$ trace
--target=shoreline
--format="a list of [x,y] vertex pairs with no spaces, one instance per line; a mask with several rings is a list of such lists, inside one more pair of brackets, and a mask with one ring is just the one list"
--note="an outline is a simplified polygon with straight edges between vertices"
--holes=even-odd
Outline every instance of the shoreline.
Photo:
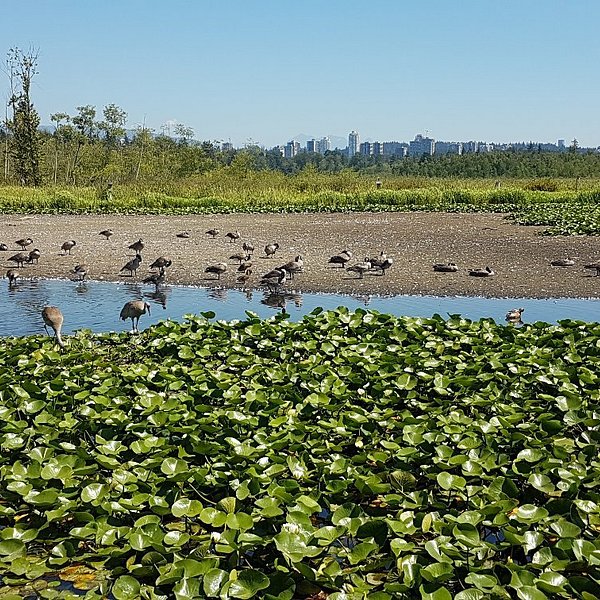
[[[302,254],[305,270],[285,286],[285,292],[386,296],[416,296],[551,299],[556,298],[600,299],[600,278],[583,270],[583,265],[600,260],[600,237],[587,236],[555,237],[538,235],[543,228],[517,225],[497,213],[419,213],[368,213],[236,214],[173,216],[149,215],[0,215],[0,242],[9,245],[9,251],[0,253],[2,276],[14,266],[6,260],[21,250],[13,241],[30,236],[34,243],[26,249],[40,248],[40,261],[17,270],[23,278],[72,278],[75,264],[87,264],[89,280],[140,283],[150,272],[147,267],[159,256],[169,257],[173,263],[167,271],[166,284],[231,289],[259,289],[262,274]],[[354,255],[348,266],[384,251],[395,261],[384,276],[367,274],[361,279],[341,268],[328,265],[329,258],[345,249],[351,250]],[[247,285],[236,283],[237,263],[228,257],[241,251],[243,241],[255,245],[251,279]],[[127,246],[140,238],[144,240],[143,261],[135,277],[130,278],[119,273],[122,266],[135,255]],[[220,281],[203,271],[207,266],[222,261],[229,266]],[[455,273],[440,273],[432,271],[435,262],[455,262],[461,269]],[[492,267],[497,274],[490,277],[470,277],[467,269]],[[563,268],[550,266],[551,259],[575,257],[576,266]],[[274,258],[265,258],[263,247],[273,241],[281,245]],[[61,253],[62,242],[73,239],[77,242],[70,255]],[[116,232],[108,241],[98,234],[108,227]],[[224,235],[239,230],[240,239],[232,244]],[[212,228],[220,229],[220,233],[214,240],[204,232]],[[190,231],[188,240],[175,237],[181,231]]]

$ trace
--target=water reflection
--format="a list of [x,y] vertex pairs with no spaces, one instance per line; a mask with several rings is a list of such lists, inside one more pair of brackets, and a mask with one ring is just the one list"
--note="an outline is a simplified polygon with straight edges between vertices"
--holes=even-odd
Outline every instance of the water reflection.
[[525,308],[523,318],[527,324],[537,321],[555,322],[567,318],[591,321],[600,319],[600,300],[570,299],[529,299],[410,296],[387,297],[364,295],[354,297],[331,294],[303,294],[282,289],[272,292],[261,290],[239,290],[216,287],[202,288],[159,285],[156,289],[136,283],[109,283],[94,281],[73,282],[68,280],[18,280],[18,284],[11,287],[6,279],[0,281],[0,336],[34,334],[43,332],[41,309],[47,305],[59,306],[65,317],[63,332],[68,334],[77,329],[88,328],[94,331],[127,330],[127,324],[119,320],[120,311],[127,301],[143,298],[153,306],[161,305],[162,310],[152,311],[152,315],[144,318],[142,326],[146,327],[165,318],[181,320],[185,314],[213,311],[219,319],[227,320],[245,318],[245,311],[252,311],[262,318],[272,317],[274,311],[285,311],[291,320],[298,320],[316,308],[333,309],[342,306],[354,309],[367,306],[372,309],[391,314],[426,317],[435,314],[459,314],[470,319],[490,317],[503,324],[508,311],[518,306]]

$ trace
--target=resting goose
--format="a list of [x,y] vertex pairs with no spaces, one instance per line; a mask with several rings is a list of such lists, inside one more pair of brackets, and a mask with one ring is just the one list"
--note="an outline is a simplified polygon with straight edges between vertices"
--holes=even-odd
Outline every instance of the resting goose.
[[371,268],[371,263],[366,261],[364,262],[358,263],[346,269],[349,272],[356,272],[361,280],[364,276],[364,273],[368,272]]
[[469,270],[469,274],[470,276],[479,277],[486,277],[495,275],[495,272],[488,266],[489,267],[485,267],[485,269],[479,268]]
[[458,266],[454,263],[450,262],[445,264],[443,263],[435,263],[433,266],[433,270],[436,272],[457,272],[458,270]]

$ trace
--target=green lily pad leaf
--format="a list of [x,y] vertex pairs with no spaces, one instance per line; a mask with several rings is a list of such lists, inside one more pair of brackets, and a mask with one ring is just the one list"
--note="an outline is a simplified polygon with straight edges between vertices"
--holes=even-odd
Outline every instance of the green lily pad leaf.
[[166,545],[172,546],[176,546],[180,547],[186,544],[190,539],[189,534],[179,531],[170,531],[165,535],[163,540]]
[[161,470],[163,474],[168,475],[178,475],[189,471],[189,466],[184,460],[178,459],[171,457],[169,457],[164,459],[161,465]]
[[548,597],[540,590],[538,588],[531,586],[523,586],[516,589],[518,597],[522,600],[547,600]]
[[186,516],[191,518],[192,517],[199,515],[203,508],[202,504],[198,500],[194,500],[187,498],[181,498],[172,504],[171,511],[174,517],[179,517]]
[[259,571],[251,569],[247,569],[239,572],[237,579],[230,582],[228,592],[231,597],[243,599],[248,599],[253,597],[260,591],[269,587],[270,583],[269,578],[264,574]]
[[454,570],[451,564],[447,563],[433,563],[423,568],[422,568],[420,572],[423,578],[431,582],[442,582],[452,578],[454,574]]
[[108,487],[104,484],[98,483],[94,483],[87,486],[82,490],[81,495],[81,499],[85,502],[95,503],[101,500],[105,497],[108,492]]
[[6,556],[21,555],[26,554],[26,547],[24,542],[20,540],[14,539],[8,539],[0,542],[0,555]]
[[112,588],[112,593],[117,600],[135,600],[139,598],[140,590],[140,584],[135,578],[127,575],[124,575],[117,578]]
[[455,595],[454,600],[482,600],[485,596],[483,592],[477,589],[473,588],[468,589],[464,590]]
[[456,489],[463,489],[466,485],[466,480],[462,477],[454,475],[445,471],[443,471],[437,474],[437,482],[440,487],[445,490]]
[[420,590],[422,600],[452,600],[452,597],[450,593],[445,587],[430,583],[428,584],[424,584],[419,587],[419,592]]
[[209,597],[217,597],[220,595],[220,591],[224,583],[228,581],[229,576],[227,572],[217,568],[213,568],[204,574],[203,583],[203,592]]
[[191,578],[187,578],[183,577],[180,581],[176,583],[173,589],[175,600],[193,600],[201,597],[200,591],[201,587],[201,583],[199,579]]

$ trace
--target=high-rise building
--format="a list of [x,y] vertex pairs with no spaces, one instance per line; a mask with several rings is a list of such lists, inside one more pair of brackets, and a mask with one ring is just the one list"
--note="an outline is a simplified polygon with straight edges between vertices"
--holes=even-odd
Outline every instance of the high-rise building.
[[358,153],[360,144],[360,138],[359,133],[353,130],[349,133],[348,140],[348,155],[351,157]]
[[420,134],[416,135],[414,140],[409,142],[409,155],[412,156],[433,155],[434,151],[434,146],[435,142],[432,138],[424,137]]
[[392,142],[383,142],[383,154],[387,156],[399,156],[403,157],[407,156],[408,152],[409,145],[407,143],[394,141]]
[[321,154],[324,154],[331,149],[331,142],[329,137],[326,136],[317,141],[316,146],[316,151]]
[[362,155],[366,156],[370,156],[372,153],[372,144],[369,142],[364,142],[360,144],[359,149],[359,153]]
[[461,155],[463,152],[463,146],[462,142],[449,142],[435,141],[435,154],[437,155],[456,154]]
[[380,142],[373,142],[372,145],[372,152],[371,152],[373,156],[378,156],[383,155],[383,144]]
[[300,149],[300,143],[294,140],[292,140],[286,144],[284,151],[284,158],[292,158],[297,155]]
[[317,144],[318,142],[314,139],[310,140],[307,140],[306,145],[306,151],[309,152],[313,153],[317,152]]
[[559,150],[563,150],[566,148],[565,141],[564,139],[558,139],[557,144]]

